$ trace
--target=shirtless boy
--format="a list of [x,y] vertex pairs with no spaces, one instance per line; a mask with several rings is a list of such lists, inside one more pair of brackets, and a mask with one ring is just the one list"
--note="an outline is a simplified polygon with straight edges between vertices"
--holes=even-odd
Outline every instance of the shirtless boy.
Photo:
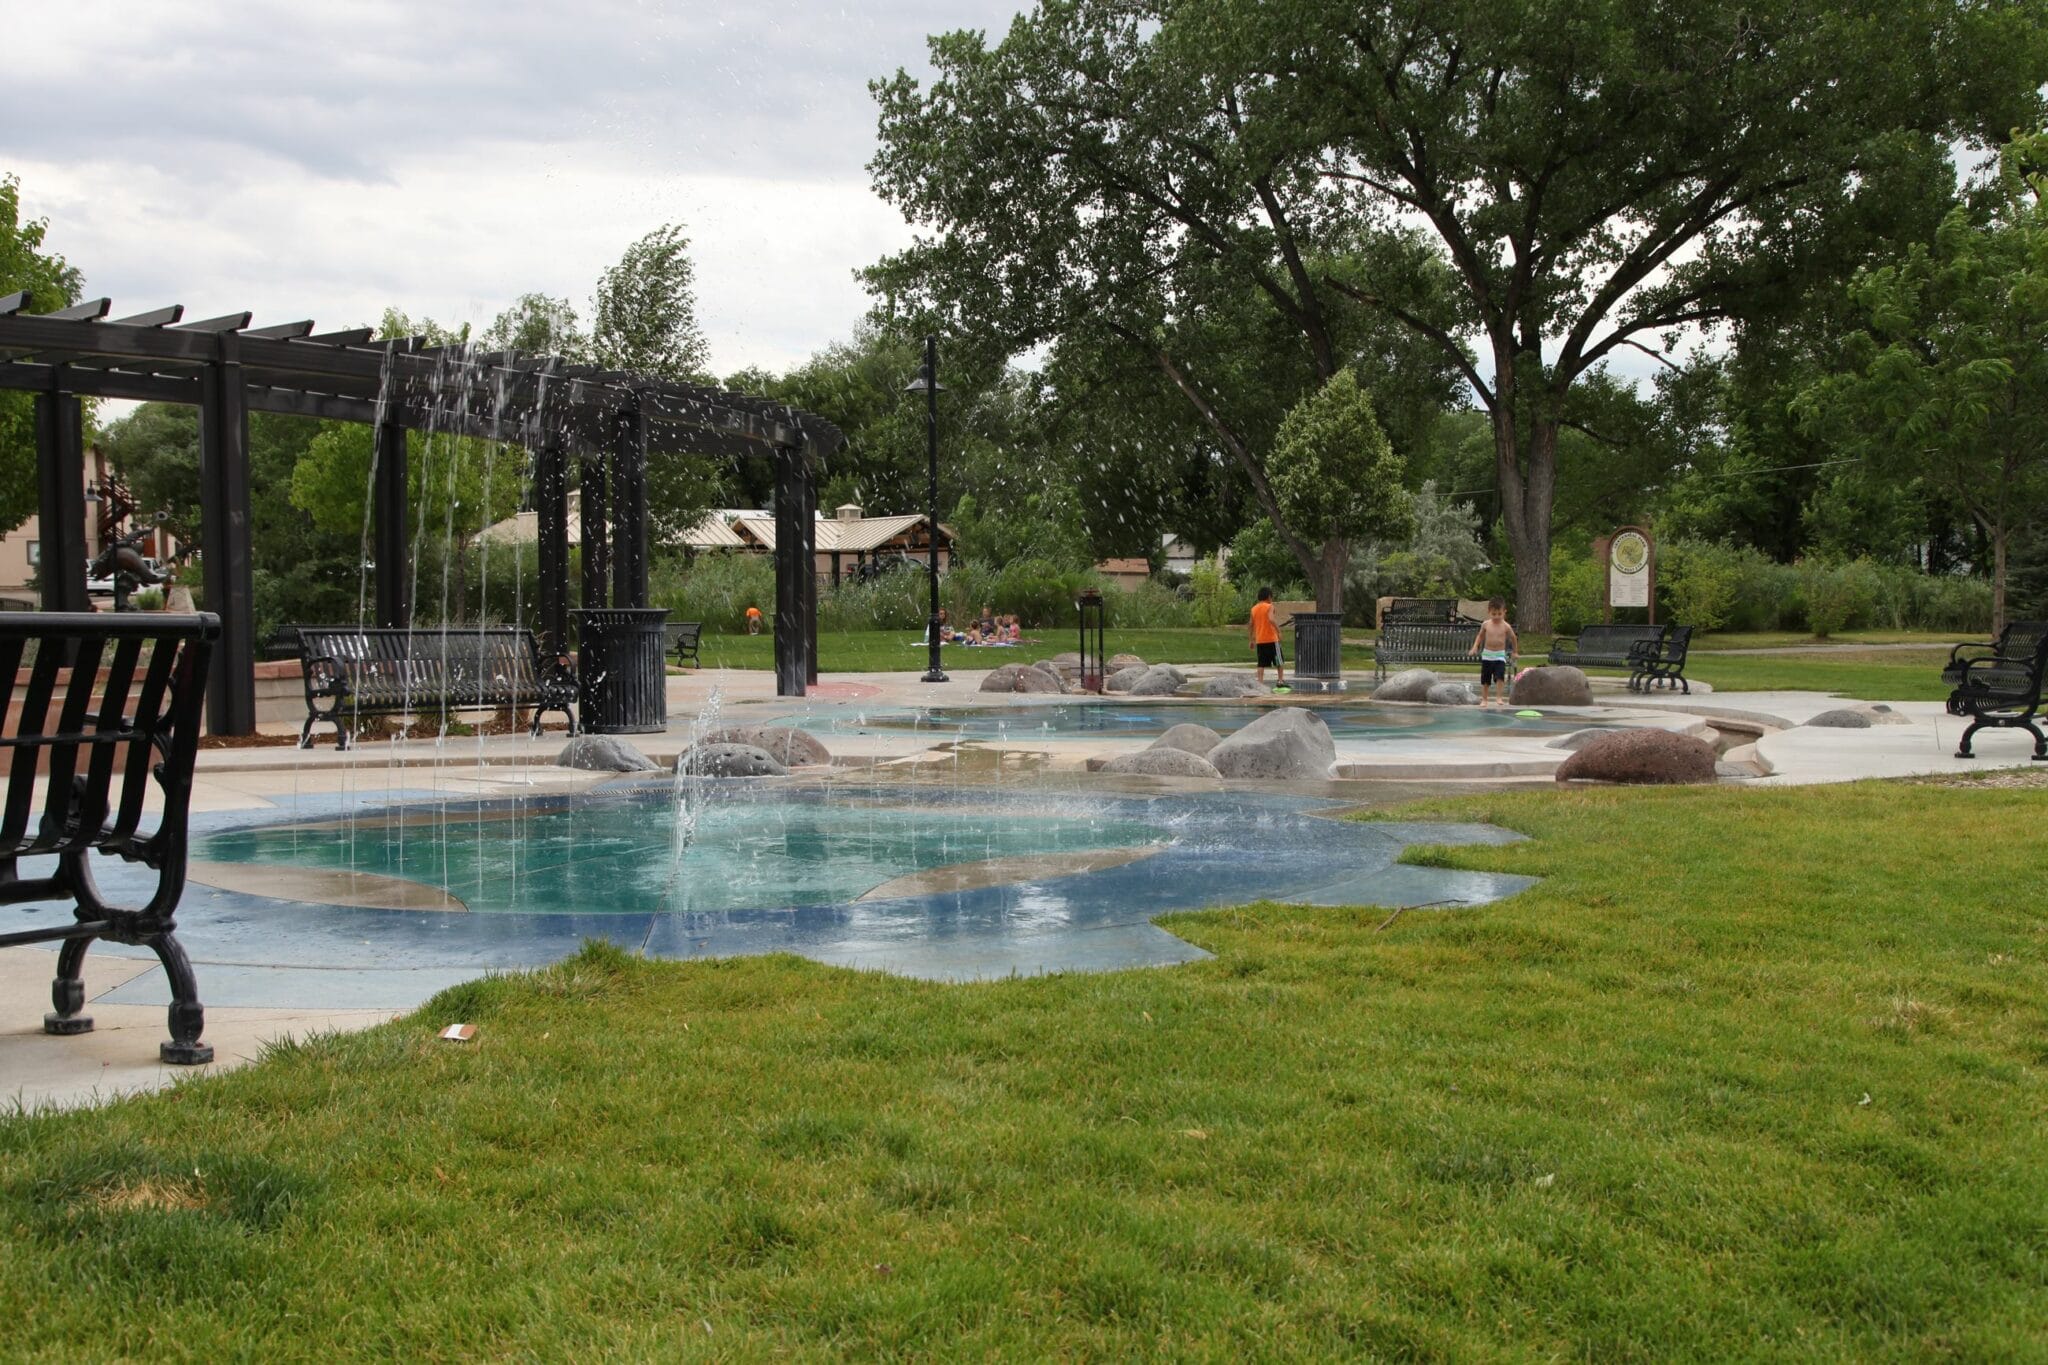
[[1493,705],[1492,686],[1497,680],[1501,686],[1500,706],[1508,705],[1509,679],[1513,660],[1518,652],[1518,636],[1506,617],[1506,606],[1503,599],[1495,597],[1488,603],[1488,619],[1481,624],[1468,655],[1478,653],[1481,663],[1482,705]]

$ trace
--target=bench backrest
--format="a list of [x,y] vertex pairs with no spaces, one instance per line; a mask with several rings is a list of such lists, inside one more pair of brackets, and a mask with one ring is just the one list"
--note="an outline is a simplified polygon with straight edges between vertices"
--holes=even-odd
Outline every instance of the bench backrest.
[[2002,659],[2023,664],[2030,660],[2044,637],[2048,637],[2048,621],[2011,621],[2000,633],[1994,645],[1997,656]]
[[2038,629],[2033,634],[2030,650],[2023,656],[2018,653],[2015,640],[2009,644],[2007,633],[2001,633],[1999,656],[1994,660],[1983,661],[1971,667],[1966,676],[1970,686],[2005,696],[2041,698],[2044,671],[2048,671],[2048,629]]
[[702,622],[670,622],[665,624],[669,646],[673,648],[676,644],[693,645],[697,643],[701,634]]
[[1659,626],[1601,624],[1582,627],[1575,639],[1575,648],[1581,653],[1626,655],[1633,646],[1640,642],[1659,642],[1667,628]]
[[1667,664],[1681,664],[1685,661],[1689,648],[1689,641],[1695,627],[1674,625],[1661,628],[1661,639],[1655,644],[1653,657],[1656,662]]
[[1379,636],[1379,653],[1396,656],[1418,653],[1438,654],[1468,650],[1479,629],[1479,623],[1420,623],[1390,622],[1382,627]]
[[441,704],[451,708],[518,705],[537,696],[542,669],[534,633],[523,627],[461,627],[418,629],[300,626],[300,653],[305,666],[309,698],[317,689],[316,670],[322,661],[342,674],[352,696],[362,704],[380,707]]
[[1381,624],[1454,624],[1458,618],[1458,603],[1456,599],[1395,598],[1387,603],[1382,613]]
[[[106,848],[127,851],[155,868],[184,857],[186,820],[208,665],[222,626],[213,614],[107,613],[23,613],[0,618],[0,751],[8,754],[7,790],[0,820],[0,863],[10,870],[15,857]],[[162,805],[152,830],[140,830],[150,780],[161,788]],[[40,767],[47,766],[40,822],[30,829]],[[36,649],[25,686],[18,679],[29,643]]]

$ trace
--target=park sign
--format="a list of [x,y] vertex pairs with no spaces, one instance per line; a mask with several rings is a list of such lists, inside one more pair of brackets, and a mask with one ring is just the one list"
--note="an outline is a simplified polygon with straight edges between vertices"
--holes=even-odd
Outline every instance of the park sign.
[[1616,607],[1643,608],[1648,614],[1648,624],[1655,624],[1654,591],[1654,549],[1649,533],[1640,527],[1623,526],[1606,539],[1602,547],[1606,564],[1605,582],[1606,620],[1611,623]]

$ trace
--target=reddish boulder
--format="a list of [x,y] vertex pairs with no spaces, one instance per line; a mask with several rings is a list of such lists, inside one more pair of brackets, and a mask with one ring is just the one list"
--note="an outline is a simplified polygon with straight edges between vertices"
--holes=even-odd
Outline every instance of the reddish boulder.
[[1716,752],[1712,745],[1703,740],[1658,729],[1619,730],[1594,738],[1562,763],[1555,772],[1556,781],[1585,780],[1635,784],[1670,784],[1713,783],[1716,779]]

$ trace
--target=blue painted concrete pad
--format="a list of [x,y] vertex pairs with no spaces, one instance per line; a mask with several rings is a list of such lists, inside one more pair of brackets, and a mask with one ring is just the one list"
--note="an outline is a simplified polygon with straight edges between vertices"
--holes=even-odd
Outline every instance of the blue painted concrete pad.
[[[655,957],[689,958],[783,951],[830,963],[943,980],[1177,964],[1207,955],[1149,921],[1165,913],[1255,901],[1451,908],[1479,904],[1524,890],[1534,879],[1400,865],[1397,857],[1408,844],[1505,843],[1521,837],[1490,827],[1339,820],[1331,801],[1289,795],[1221,793],[1147,795],[1046,787],[860,786],[836,779],[830,786],[777,781],[709,783],[693,799],[712,805],[738,802],[745,825],[785,820],[819,803],[870,804],[881,820],[1017,823],[1078,811],[1130,847],[1132,824],[1145,826],[1146,840],[1119,865],[1061,872],[1057,865],[995,884],[883,899],[607,914],[599,897],[584,896],[576,913],[545,906],[491,912],[369,909],[293,901],[193,884],[178,920],[208,1004],[404,1008],[485,971],[532,968],[558,960],[592,937]],[[659,830],[673,815],[671,787],[665,781],[610,785],[595,797],[550,799],[610,803],[634,828]],[[506,803],[435,802],[436,824],[457,832],[505,828]],[[387,815],[330,796],[298,800],[295,821],[369,827]],[[196,857],[207,857],[207,836],[267,824],[245,814],[194,818]],[[115,1003],[156,1003],[168,997],[159,971],[146,973],[104,997]],[[102,861],[100,883],[112,898],[133,895],[140,883],[119,864]],[[95,944],[95,952],[147,957],[146,950]],[[628,853],[645,861],[666,835]],[[694,849],[677,866],[687,882]]]

